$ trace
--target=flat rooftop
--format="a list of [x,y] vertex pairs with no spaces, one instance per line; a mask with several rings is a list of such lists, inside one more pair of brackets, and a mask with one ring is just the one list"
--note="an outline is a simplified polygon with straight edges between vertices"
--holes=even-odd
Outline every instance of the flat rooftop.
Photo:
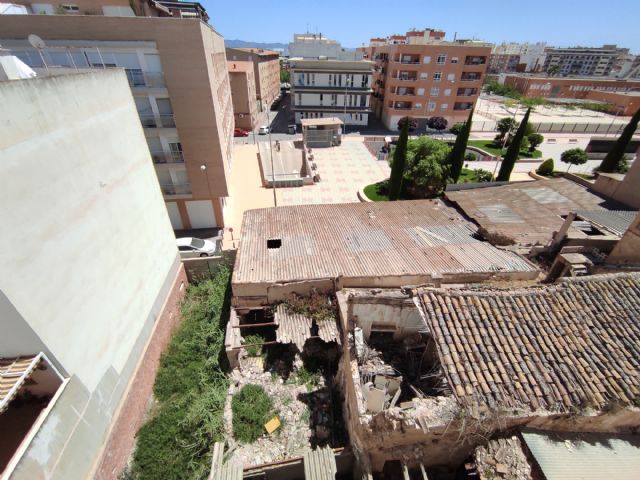
[[[519,246],[545,245],[551,240],[553,233],[559,230],[564,221],[563,217],[573,211],[622,211],[631,209],[623,205],[609,200],[596,194],[584,186],[563,178],[556,178],[542,181],[515,183],[501,186],[445,192],[446,198],[455,203],[473,220],[481,227],[486,238],[504,237]],[[569,232],[573,237],[587,236],[579,230],[571,228]]]
[[242,228],[242,236],[237,255],[232,281],[235,295],[264,295],[259,289],[250,294],[250,285],[263,284],[262,289],[271,288],[274,283],[286,283],[322,279],[332,279],[341,282],[345,287],[394,286],[423,283],[435,276],[445,275],[445,281],[456,279],[475,281],[491,278],[506,278],[533,279],[539,274],[536,267],[519,255],[495,247],[477,238],[475,226],[464,218],[453,208],[447,206],[440,200],[407,201],[298,206],[258,209],[245,212]]
[[336,117],[331,117],[327,118],[321,118],[305,119],[301,119],[301,124],[303,127],[308,126],[316,126],[335,125],[339,125],[337,126],[343,125],[343,121]]

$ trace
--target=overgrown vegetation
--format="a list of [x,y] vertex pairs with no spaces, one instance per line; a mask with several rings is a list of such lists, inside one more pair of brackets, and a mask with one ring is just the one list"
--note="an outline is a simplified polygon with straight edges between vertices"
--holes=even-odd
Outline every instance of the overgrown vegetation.
[[495,81],[491,81],[486,84],[484,88],[487,93],[508,97],[509,98],[518,99],[522,98],[520,92],[516,89],[508,85],[500,84]]
[[460,175],[459,179],[457,183],[470,183],[489,182],[493,180],[493,176],[491,172],[483,169],[473,169],[463,168]]
[[303,366],[296,370],[296,376],[295,380],[298,385],[305,385],[308,391],[312,391],[319,385],[320,379],[320,373],[316,372],[312,372]]
[[273,408],[273,402],[261,386],[253,384],[247,384],[241,388],[241,390],[233,396],[232,402],[233,424],[233,432],[234,438],[244,443],[253,443],[265,433],[264,424],[275,415]]
[[335,321],[337,317],[337,304],[330,298],[314,289],[308,296],[301,296],[295,295],[283,302],[287,310],[293,313],[300,314],[317,321]]
[[265,342],[265,338],[259,334],[250,334],[243,337],[244,341],[245,349],[249,357],[259,357],[262,353],[262,345],[259,345]]
[[125,472],[127,478],[138,480],[152,480],[205,479],[209,472],[213,442],[224,440],[223,411],[228,384],[221,361],[224,357],[224,324],[228,318],[230,290],[229,286],[230,270],[222,265],[212,278],[189,286],[182,307],[182,322],[170,342],[166,352],[162,356],[154,387],[154,394],[158,404],[151,418],[139,431],[130,471]]

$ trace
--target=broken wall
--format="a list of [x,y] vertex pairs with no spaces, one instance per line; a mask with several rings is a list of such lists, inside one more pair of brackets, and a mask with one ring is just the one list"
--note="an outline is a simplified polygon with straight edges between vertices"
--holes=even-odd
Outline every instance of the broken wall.
[[362,329],[365,341],[369,339],[371,331],[382,331],[393,332],[393,340],[401,340],[419,330],[426,330],[426,325],[413,301],[405,296],[354,296],[349,300],[352,304],[352,317],[355,325]]

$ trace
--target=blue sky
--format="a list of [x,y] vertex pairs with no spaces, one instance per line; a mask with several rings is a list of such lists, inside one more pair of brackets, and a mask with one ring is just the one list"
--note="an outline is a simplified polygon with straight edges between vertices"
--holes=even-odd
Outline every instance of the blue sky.
[[493,42],[510,41],[546,41],[552,45],[565,46],[583,45],[596,46],[609,43],[630,48],[633,53],[640,54],[640,0],[399,0],[261,0],[200,0],[210,15],[210,22],[225,38],[265,42],[291,42],[293,32],[316,31],[340,41],[345,47],[355,47],[372,37],[404,32],[411,28],[431,27],[445,29],[449,40],[456,31],[459,37],[476,37]]

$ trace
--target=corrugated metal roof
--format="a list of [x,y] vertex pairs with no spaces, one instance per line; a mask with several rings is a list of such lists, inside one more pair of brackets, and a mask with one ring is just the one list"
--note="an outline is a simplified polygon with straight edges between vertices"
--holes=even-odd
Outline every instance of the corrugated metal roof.
[[24,383],[37,367],[41,360],[42,354],[40,353],[36,355],[11,358],[0,358],[0,413],[7,409],[9,404]]
[[[286,305],[281,303],[276,307],[276,311],[274,317],[274,321],[278,326],[276,330],[276,338],[279,343],[295,343],[301,353],[307,339],[312,336],[312,332],[313,320],[301,314],[295,313],[289,310]],[[324,342],[336,342],[340,344],[340,337],[336,321],[325,320],[316,322],[318,329],[318,335]]]
[[636,479],[640,477],[640,435],[615,435],[595,433],[555,433],[529,430],[521,431],[523,439],[547,480],[623,480]]
[[[535,272],[536,268],[523,258],[511,252],[499,250],[488,243],[474,238],[475,226],[466,220],[454,209],[437,200],[409,201],[297,206],[249,210],[244,215],[241,239],[233,275],[233,284],[283,282],[342,277],[349,278],[446,274],[469,272]],[[267,239],[281,239],[281,247],[272,249],[267,248]]]
[[[460,208],[490,234],[511,238],[517,244],[522,246],[545,245],[550,241],[554,232],[559,230],[565,220],[561,217],[575,210],[625,210],[624,206],[599,196],[583,186],[563,178],[558,178],[540,181],[517,183],[512,183],[498,187],[445,192],[446,198],[457,203]],[[576,236],[585,235],[579,229],[571,228],[570,233]]]
[[304,454],[303,464],[304,462],[305,480],[327,480],[334,479],[337,472],[337,469],[334,452],[329,446],[311,450],[307,450]]
[[604,228],[610,232],[620,236],[622,236],[629,227],[637,215],[638,215],[638,211],[603,210],[577,210],[576,212],[579,217],[598,227]]

